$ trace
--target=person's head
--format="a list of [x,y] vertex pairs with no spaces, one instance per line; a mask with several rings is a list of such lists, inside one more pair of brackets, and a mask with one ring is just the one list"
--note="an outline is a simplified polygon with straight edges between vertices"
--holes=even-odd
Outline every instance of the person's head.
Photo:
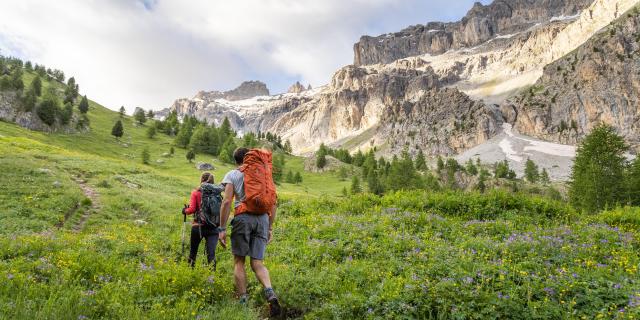
[[249,149],[244,147],[240,147],[235,150],[233,154],[234,159],[237,165],[241,165],[242,164],[246,154],[249,152]]
[[214,175],[209,172],[205,172],[201,175],[201,179],[200,182],[203,183],[214,183]]

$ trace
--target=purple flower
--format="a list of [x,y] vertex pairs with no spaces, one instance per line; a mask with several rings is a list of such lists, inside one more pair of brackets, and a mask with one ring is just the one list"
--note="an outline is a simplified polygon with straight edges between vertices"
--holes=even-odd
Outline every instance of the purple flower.
[[93,290],[89,290],[82,293],[85,294],[83,295],[90,296],[95,295],[96,292]]
[[574,278],[578,278],[578,275],[576,273],[572,273],[572,277]]
[[543,290],[549,295],[553,295],[555,294],[555,290],[554,289],[549,287],[545,287]]
[[109,275],[100,275],[99,277],[98,275],[98,280],[102,282],[110,282],[112,279],[113,278]]
[[80,320],[84,320],[89,318],[83,315],[79,315],[77,319]]
[[596,266],[599,268],[606,267],[608,266],[605,264],[598,263]]
[[607,239],[601,239],[600,242],[601,243],[605,244],[609,242],[608,241]]
[[10,280],[14,278],[14,275],[10,273],[7,275],[8,280],[9,279]]
[[351,262],[353,259],[353,258],[351,255],[347,257],[347,261]]
[[621,284],[617,283],[615,284],[614,284],[613,288],[615,289],[619,289],[623,286]]
[[637,293],[630,297],[628,304],[628,306],[632,308],[639,307],[640,305],[640,294],[638,293]]
[[214,276],[212,275],[208,277],[207,282],[211,284],[215,283],[214,282]]
[[474,281],[475,280],[471,277],[467,277],[469,276],[465,277],[461,280],[466,284],[472,284]]
[[153,270],[153,265],[147,265],[143,262],[140,262],[140,269],[143,271],[148,271]]

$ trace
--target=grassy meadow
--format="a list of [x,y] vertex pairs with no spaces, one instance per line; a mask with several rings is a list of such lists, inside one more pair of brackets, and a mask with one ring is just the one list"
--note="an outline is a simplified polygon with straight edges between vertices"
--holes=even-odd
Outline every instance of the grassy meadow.
[[[435,193],[420,191],[391,193],[382,197],[366,194],[343,198],[340,191],[351,182],[339,180],[335,173],[318,174],[303,172],[303,158],[287,157],[285,170],[302,171],[302,185],[282,183],[278,189],[281,202],[273,243],[268,247],[266,262],[288,318],[327,319],[584,319],[638,319],[640,315],[640,230],[640,209],[623,207],[595,215],[580,215],[565,203],[535,196],[494,191],[483,194],[446,191]],[[241,306],[234,298],[231,256],[229,250],[218,249],[218,270],[214,275],[202,262],[202,250],[195,271],[180,258],[182,218],[180,210],[197,183],[200,172],[185,159],[185,150],[177,148],[174,156],[167,156],[173,139],[159,133],[153,140],[146,137],[144,126],[135,126],[130,116],[123,119],[125,136],[118,142],[110,134],[112,125],[121,116],[91,101],[89,114],[91,132],[74,134],[47,134],[31,131],[0,121],[0,319],[264,319],[266,311],[259,284],[250,276],[250,306]],[[212,162],[217,182],[230,167],[209,156],[198,155],[195,161]],[[151,165],[143,165],[140,155],[145,147],[151,152]]]

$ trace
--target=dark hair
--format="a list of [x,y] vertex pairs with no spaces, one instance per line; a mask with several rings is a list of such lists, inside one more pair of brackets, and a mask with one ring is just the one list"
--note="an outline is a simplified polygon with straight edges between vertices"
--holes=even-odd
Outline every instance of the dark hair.
[[237,165],[241,165],[243,162],[244,158],[249,151],[249,149],[244,147],[239,147],[241,148],[238,148],[234,151],[233,156]]
[[214,175],[208,172],[204,172],[201,177],[201,183],[207,182],[208,183],[214,183]]

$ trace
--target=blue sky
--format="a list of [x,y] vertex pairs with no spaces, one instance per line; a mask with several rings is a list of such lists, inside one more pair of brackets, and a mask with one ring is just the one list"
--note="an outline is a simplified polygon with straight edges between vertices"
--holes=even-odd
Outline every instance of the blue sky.
[[472,6],[474,1],[464,0],[256,0],[213,1],[203,0],[182,1],[176,0],[57,0],[21,0],[17,1],[2,1],[0,13],[0,54],[16,56],[63,70],[66,74],[75,76],[80,84],[82,93],[112,109],[116,109],[123,105],[129,110],[139,107],[157,109],[168,107],[176,98],[193,96],[199,90],[229,90],[245,80],[260,80],[266,83],[272,93],[284,92],[295,80],[315,86],[326,84],[337,69],[353,62],[352,45],[363,35],[376,35],[400,30],[410,25],[436,21],[459,20]]

